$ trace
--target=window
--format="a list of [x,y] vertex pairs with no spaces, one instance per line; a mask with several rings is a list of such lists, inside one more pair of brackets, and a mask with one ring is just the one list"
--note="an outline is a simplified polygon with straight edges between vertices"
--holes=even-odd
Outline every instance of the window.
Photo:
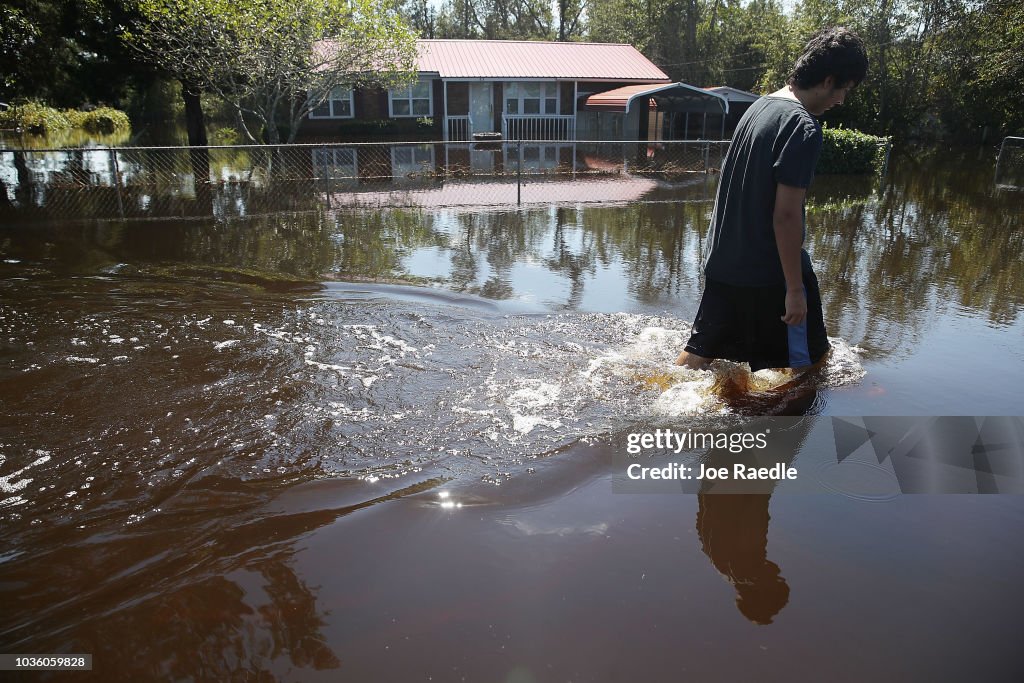
[[391,117],[423,117],[432,116],[432,109],[431,86],[430,82],[421,80],[405,88],[389,90],[389,112]]
[[327,99],[310,112],[310,118],[352,118],[354,114],[354,95],[352,87],[340,86],[332,89]]
[[512,82],[505,85],[505,113],[511,115],[525,114],[530,115],[557,115],[559,103],[557,82]]
[[[524,145],[522,147],[522,169],[528,172],[534,172],[558,168],[561,158],[567,156],[571,158],[572,154],[572,147],[564,145]],[[506,168],[516,168],[519,160],[515,147],[508,145],[505,152],[504,161]]]
[[356,150],[352,148],[315,148],[313,152],[313,162],[316,178],[357,178]]
[[393,177],[402,177],[414,173],[423,173],[431,171],[434,167],[434,149],[432,145],[417,145],[413,146],[400,146],[392,147],[392,169]]

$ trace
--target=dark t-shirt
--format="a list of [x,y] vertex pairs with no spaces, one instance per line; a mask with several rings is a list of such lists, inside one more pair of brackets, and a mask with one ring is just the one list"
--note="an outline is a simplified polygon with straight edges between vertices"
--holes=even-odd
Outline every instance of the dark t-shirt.
[[709,248],[703,265],[707,278],[737,286],[784,286],[785,280],[776,244],[773,221],[777,183],[805,189],[810,185],[822,144],[821,127],[799,101],[767,95],[756,101],[740,120],[724,162],[709,233]]

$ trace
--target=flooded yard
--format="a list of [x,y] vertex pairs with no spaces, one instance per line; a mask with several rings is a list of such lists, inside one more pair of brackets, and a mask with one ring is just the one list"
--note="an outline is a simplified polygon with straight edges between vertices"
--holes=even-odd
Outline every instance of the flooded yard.
[[1024,498],[998,495],[894,495],[873,499],[835,493],[751,496],[614,494],[612,456],[621,434],[678,420],[711,426],[726,416],[1019,416],[1024,414],[1024,229],[1022,193],[992,189],[992,155],[973,151],[895,158],[885,179],[818,177],[808,203],[808,248],[817,271],[834,352],[798,396],[761,391],[773,377],[748,378],[755,391],[732,398],[717,390],[718,379],[743,368],[685,372],[671,365],[687,337],[701,291],[700,263],[711,203],[706,180],[675,192],[658,183],[581,204],[568,183],[532,205],[461,208],[432,200],[404,208],[351,208],[315,194],[298,212],[221,210],[212,216],[4,222],[0,239],[0,653],[92,653],[95,680],[334,680],[535,681],[780,679],[875,680],[1020,680],[1016,627],[1024,600]]

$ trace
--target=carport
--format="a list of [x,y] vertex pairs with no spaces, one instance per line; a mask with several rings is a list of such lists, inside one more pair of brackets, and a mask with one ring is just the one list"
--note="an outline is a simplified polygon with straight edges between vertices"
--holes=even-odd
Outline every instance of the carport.
[[[724,136],[725,123],[729,110],[729,102],[725,96],[680,82],[681,83],[630,85],[587,96],[580,107],[581,111],[623,115],[624,122],[637,120],[638,128],[636,132],[638,140],[707,139],[709,128],[721,140]],[[630,130],[622,129],[623,139],[632,139]]]

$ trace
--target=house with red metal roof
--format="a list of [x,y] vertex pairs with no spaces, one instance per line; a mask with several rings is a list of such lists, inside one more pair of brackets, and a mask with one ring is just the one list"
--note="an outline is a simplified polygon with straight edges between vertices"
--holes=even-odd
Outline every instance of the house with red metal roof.
[[[335,89],[326,102],[311,113],[302,132],[325,139],[379,136],[416,137],[450,141],[470,141],[475,139],[536,140],[633,140],[670,139],[680,132],[676,114],[687,117],[683,137],[706,137],[709,115],[715,131],[728,113],[728,101],[721,95],[681,83],[672,83],[669,77],[630,44],[477,40],[417,40],[417,80],[407,87],[389,90]],[[690,124],[690,116],[703,122],[702,134]],[[333,50],[333,44],[326,40],[317,45],[317,50]]]

